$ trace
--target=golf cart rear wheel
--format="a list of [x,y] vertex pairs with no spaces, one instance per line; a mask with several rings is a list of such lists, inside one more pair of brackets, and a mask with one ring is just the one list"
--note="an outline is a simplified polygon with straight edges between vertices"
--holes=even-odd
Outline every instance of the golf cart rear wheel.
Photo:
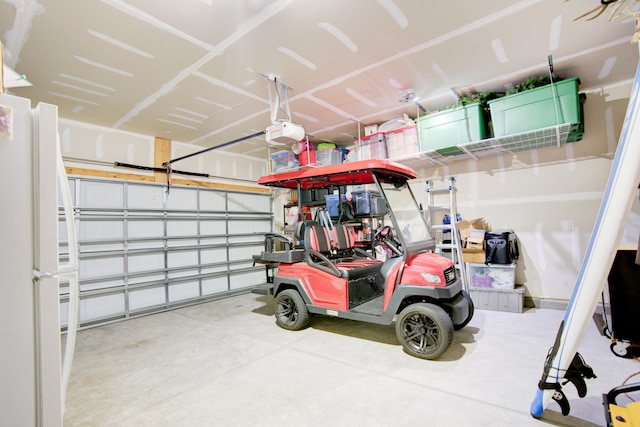
[[277,325],[288,330],[298,330],[303,329],[309,325],[309,314],[305,303],[300,294],[295,289],[286,289],[278,294],[275,301],[275,315]]
[[435,359],[442,355],[448,348],[452,342],[454,328],[451,319],[444,309],[436,305],[427,303],[417,303],[409,306],[402,310],[397,319],[395,328],[397,337],[403,346],[404,351],[413,356],[424,359]]

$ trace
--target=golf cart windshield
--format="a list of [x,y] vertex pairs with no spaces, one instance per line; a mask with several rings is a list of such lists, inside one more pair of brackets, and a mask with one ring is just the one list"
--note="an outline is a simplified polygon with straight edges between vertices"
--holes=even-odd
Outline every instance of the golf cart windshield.
[[407,182],[401,185],[389,183],[380,183],[381,188],[389,205],[394,220],[394,226],[396,227],[395,234],[403,243],[404,248],[413,252],[417,252],[433,248],[434,244],[433,238],[421,211]]

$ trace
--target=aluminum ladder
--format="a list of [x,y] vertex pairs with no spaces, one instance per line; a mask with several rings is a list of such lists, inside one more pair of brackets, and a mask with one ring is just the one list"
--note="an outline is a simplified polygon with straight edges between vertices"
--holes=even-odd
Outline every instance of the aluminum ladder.
[[[431,179],[426,181],[427,189],[428,201],[427,222],[432,234],[435,237],[434,231],[439,231],[443,234],[449,230],[451,238],[451,243],[443,243],[441,238],[436,244],[436,253],[443,254],[444,250],[450,250],[451,257],[462,281],[463,289],[467,292],[469,291],[466,267],[462,255],[462,244],[459,230],[456,224],[457,216],[457,211],[455,177],[449,177],[449,185],[445,188],[434,188],[434,183]],[[443,217],[445,213],[449,213],[450,223],[448,224],[443,223]],[[444,196],[448,196],[448,200],[444,202]],[[436,203],[436,198],[442,203]]]

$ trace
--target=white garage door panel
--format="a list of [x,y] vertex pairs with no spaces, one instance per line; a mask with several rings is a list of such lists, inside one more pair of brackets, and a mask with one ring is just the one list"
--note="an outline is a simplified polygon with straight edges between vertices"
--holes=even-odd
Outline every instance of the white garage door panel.
[[[264,267],[253,265],[252,255],[262,250],[264,240],[263,233],[272,232],[271,196],[260,193],[249,193],[192,187],[172,186],[168,196],[164,184],[126,182],[79,177],[71,177],[70,182],[75,195],[80,246],[79,261],[80,303],[80,326],[95,325],[144,313],[167,310],[179,305],[207,300],[246,289],[265,281]],[[68,303],[68,285],[64,283],[60,290],[61,318],[66,324]],[[69,258],[63,219],[59,223],[60,237],[60,257],[63,262]]]

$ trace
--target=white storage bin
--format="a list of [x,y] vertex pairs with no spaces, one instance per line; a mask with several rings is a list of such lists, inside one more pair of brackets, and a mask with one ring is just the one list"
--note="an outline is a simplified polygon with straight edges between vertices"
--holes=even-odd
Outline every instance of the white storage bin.
[[391,159],[417,154],[419,152],[417,132],[417,126],[410,126],[387,132],[385,132],[385,136],[387,144],[387,149],[388,157]]
[[356,151],[358,160],[383,159],[387,159],[387,149],[385,137],[383,133],[376,133],[360,139],[355,140]]
[[283,170],[292,169],[298,167],[299,165],[298,161],[293,153],[287,150],[283,150],[272,154],[271,156],[272,172],[277,172]]
[[515,283],[515,270],[516,264],[489,264],[467,263],[467,276],[469,280],[470,287],[481,289],[514,289]]
[[342,155],[341,151],[334,149],[328,148],[324,148],[326,149],[321,149],[317,150],[316,155],[316,163],[322,165],[327,165],[338,164],[342,163]]
[[475,309],[507,312],[522,313],[524,304],[524,286],[519,285],[512,289],[503,290],[490,288],[484,289],[480,289],[470,288],[470,296],[474,304]]

